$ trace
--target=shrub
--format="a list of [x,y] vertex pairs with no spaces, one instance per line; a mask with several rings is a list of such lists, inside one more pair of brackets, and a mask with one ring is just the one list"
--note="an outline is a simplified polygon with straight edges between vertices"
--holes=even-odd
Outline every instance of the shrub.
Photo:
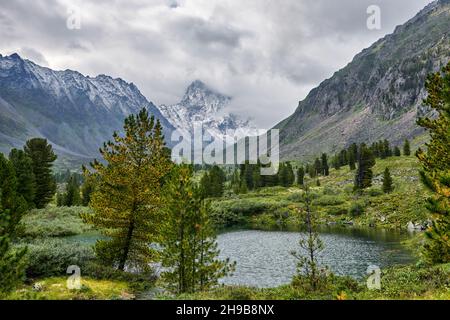
[[343,204],[345,202],[343,198],[341,197],[329,195],[325,195],[313,201],[313,205],[318,206],[334,206]]
[[335,207],[331,207],[327,208],[327,213],[330,215],[343,215],[347,214],[349,210],[347,206],[337,206]]
[[67,268],[72,265],[76,265],[80,267],[83,273],[84,267],[90,262],[94,260],[94,253],[91,247],[77,243],[70,243],[55,239],[46,239],[41,241],[27,244],[28,248],[27,259],[28,257],[28,265],[26,271],[27,276],[32,278],[39,277],[61,276],[66,273]]
[[349,210],[349,214],[354,217],[361,216],[365,211],[365,205],[364,203],[359,201],[360,202],[356,202],[352,203],[352,204]]
[[36,210],[32,210],[31,212],[24,216],[23,221],[24,227],[20,237],[29,238],[60,237],[75,235],[83,233],[89,230],[90,226],[84,224],[80,217],[80,213],[90,209],[82,207],[56,207],[50,208]]

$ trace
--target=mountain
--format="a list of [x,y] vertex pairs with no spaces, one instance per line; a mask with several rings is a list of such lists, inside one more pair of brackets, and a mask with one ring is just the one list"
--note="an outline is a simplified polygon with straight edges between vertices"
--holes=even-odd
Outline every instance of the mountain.
[[177,104],[169,106],[163,105],[158,107],[163,116],[170,122],[173,127],[188,132],[192,135],[194,128],[194,122],[202,122],[203,128],[207,130],[209,134],[213,137],[221,139],[227,134],[227,130],[237,130],[241,129],[246,130],[254,127],[250,120],[243,120],[231,113],[227,110],[232,98],[217,92],[210,88],[201,81],[196,80],[188,87],[181,101]]
[[393,33],[381,39],[354,57],[353,61],[311,91],[305,99],[300,102],[294,114],[276,126],[280,131],[280,149],[282,159],[303,159],[315,156],[322,152],[334,152],[354,142],[364,142],[368,143],[385,138],[398,145],[406,138],[412,138],[424,133],[415,123],[418,116],[428,112],[422,105],[422,101],[426,94],[424,87],[427,74],[437,71],[450,60],[450,0],[440,0],[430,4],[404,25],[398,26]]
[[99,147],[106,141],[110,140],[114,131],[121,131],[125,117],[145,107],[161,121],[166,135],[173,129],[154,104],[146,99],[133,83],[128,83],[121,79],[114,79],[105,75],[94,77],[84,76],[78,72],[69,70],[61,71],[55,71],[38,65],[15,54],[4,57],[0,55],[0,152],[6,153],[13,147],[21,147],[29,137],[45,137],[54,145],[56,152],[64,157],[83,159],[97,157]]

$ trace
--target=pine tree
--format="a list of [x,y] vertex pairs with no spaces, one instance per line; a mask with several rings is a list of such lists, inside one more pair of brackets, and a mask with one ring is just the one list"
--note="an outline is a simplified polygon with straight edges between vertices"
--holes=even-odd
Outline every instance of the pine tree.
[[393,181],[390,172],[391,171],[387,168],[386,168],[383,175],[383,183],[382,188],[384,193],[389,193],[393,191]]
[[303,165],[299,167],[297,171],[297,183],[299,186],[303,186],[304,184],[305,173],[305,169],[304,169]]
[[174,167],[170,181],[165,188],[166,200],[166,205],[164,221],[161,227],[162,263],[163,267],[167,268],[162,275],[163,282],[175,293],[183,293],[199,291],[208,289],[217,284],[218,279],[228,274],[233,267],[228,260],[222,261],[217,258],[219,254],[216,241],[216,236],[209,217],[209,206],[202,199],[192,180],[192,170],[190,166],[183,165]]
[[81,195],[82,193],[81,204],[83,206],[88,206],[90,202],[93,191],[94,193],[95,187],[95,182],[92,177],[87,177],[89,178],[85,179],[81,188]]
[[427,118],[423,118],[419,119],[418,124],[426,129],[430,132],[431,138],[430,142],[426,144],[427,149],[426,151],[419,149],[417,156],[422,165],[421,177],[425,186],[433,192],[433,196],[427,200],[427,209],[430,211],[432,219],[432,225],[426,232],[427,239],[424,249],[424,255],[429,262],[436,263],[446,263],[450,262],[450,63],[443,69],[442,73],[431,74],[426,81],[426,88],[428,92],[428,97],[424,100],[425,104],[438,113],[438,117],[433,119]]
[[356,143],[353,143],[350,147],[348,151],[348,159],[350,170],[355,170],[356,168],[356,160],[358,151],[358,147]]
[[295,176],[293,168],[290,162],[287,162],[286,165],[287,177],[287,181],[288,187],[290,187],[294,185],[295,181]]
[[215,165],[203,175],[200,181],[200,188],[203,198],[214,198],[223,196],[224,191],[226,178],[225,174],[221,168]]
[[69,178],[66,187],[66,192],[64,196],[64,206],[70,207],[74,206],[78,206],[81,205],[81,200],[79,182],[76,175],[72,174]]
[[399,147],[397,145],[394,149],[394,155],[398,157],[401,156],[401,151]]
[[357,190],[362,190],[367,188],[371,186],[372,184],[373,173],[371,168],[375,165],[375,160],[373,155],[369,148],[365,144],[361,144],[359,149],[357,158],[358,166],[355,178],[355,182],[354,189]]
[[33,171],[32,160],[26,155],[24,151],[16,149],[12,149],[9,155],[9,159],[15,171],[17,180],[17,191],[25,200],[29,209],[34,208],[34,202],[36,191],[36,182],[35,177]]
[[34,202],[36,208],[44,208],[52,199],[56,191],[56,183],[52,173],[52,169],[53,163],[57,158],[53,151],[52,146],[48,144],[46,139],[34,138],[27,141],[24,147],[24,151],[31,160],[36,183],[36,190]]
[[298,278],[306,277],[313,292],[319,287],[325,275],[324,269],[320,268],[318,256],[324,249],[323,243],[319,236],[319,234],[316,229],[318,223],[317,218],[312,209],[312,199],[310,195],[308,186],[305,184],[305,191],[303,201],[305,205],[302,215],[303,221],[302,225],[306,226],[306,235],[300,239],[299,244],[301,252],[293,251],[290,253],[298,260],[297,269],[297,274],[294,280],[294,284]]
[[232,177],[231,184],[232,189],[235,194],[239,194],[240,190],[240,183],[239,172],[238,170],[234,170]]
[[405,139],[404,145],[403,148],[403,154],[406,156],[410,156],[411,154],[410,143],[408,139]]
[[317,176],[316,171],[314,166],[307,164],[308,173],[309,177],[313,179],[314,178]]
[[13,290],[23,279],[25,274],[26,260],[25,261],[26,248],[18,249],[14,249],[10,246],[12,241],[16,236],[16,232],[21,218],[26,211],[27,205],[23,197],[17,193],[17,181],[13,166],[1,153],[0,156],[0,297],[5,294]]
[[156,250],[148,245],[157,241],[158,227],[161,220],[161,211],[164,206],[162,189],[172,166],[170,155],[165,146],[160,123],[148,115],[147,111],[143,108],[138,115],[131,115],[125,119],[124,130],[125,136],[114,133],[114,140],[104,144],[100,151],[106,165],[95,160],[91,165],[93,171],[85,170],[86,179],[93,178],[96,182],[96,188],[91,197],[91,204],[94,214],[83,214],[84,220],[101,230],[108,239],[97,241],[94,249],[98,258],[106,265],[116,266],[123,271],[127,265],[143,270],[147,269],[150,262],[155,261]]
[[389,141],[385,139],[383,142],[383,154],[382,158],[392,157],[390,156],[392,156],[392,152]]
[[336,154],[335,154],[332,159],[332,165],[335,170],[340,170],[341,166],[340,160],[338,155]]
[[316,176],[320,174],[322,174],[322,164],[320,159],[318,158],[317,157],[314,163],[314,167],[315,173]]
[[328,157],[326,153],[323,153],[321,159],[321,174],[325,176],[329,176],[329,172]]

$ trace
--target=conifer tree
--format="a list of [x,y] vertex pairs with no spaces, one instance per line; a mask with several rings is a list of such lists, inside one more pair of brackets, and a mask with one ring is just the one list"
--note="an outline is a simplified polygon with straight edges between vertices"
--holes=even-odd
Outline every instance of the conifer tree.
[[341,166],[340,160],[338,155],[336,153],[332,159],[332,165],[335,170],[340,170]]
[[95,182],[93,178],[91,177],[85,178],[83,184],[81,188],[81,192],[82,196],[81,201],[82,206],[88,206],[90,202],[91,196],[95,189]]
[[293,168],[290,162],[287,162],[286,165],[287,177],[287,181],[288,187],[291,187],[295,182],[295,176]]
[[296,278],[306,277],[311,287],[312,291],[315,291],[319,286],[326,275],[323,268],[320,267],[318,259],[319,254],[324,250],[324,245],[316,229],[318,224],[317,218],[313,211],[312,204],[312,198],[310,194],[308,185],[305,185],[305,192],[303,196],[304,208],[301,212],[303,220],[302,223],[306,229],[306,236],[302,236],[299,242],[301,252],[291,251],[291,254],[298,260],[297,269],[297,274],[294,279],[294,283],[296,282]]
[[351,171],[356,169],[356,160],[358,151],[358,147],[356,143],[352,143],[352,144],[348,149],[347,154],[348,160],[346,164],[344,165],[348,164]]
[[316,176],[322,173],[322,164],[319,158],[316,158],[315,162],[314,163],[314,168]]
[[316,171],[315,166],[311,165],[308,164],[307,166],[308,170],[308,174],[310,177],[311,178],[315,178],[317,175]]
[[349,157],[347,150],[343,149],[340,154],[340,164],[343,166],[348,164],[348,158],[349,160],[348,155]]
[[389,168],[386,168],[383,175],[383,183],[382,188],[384,193],[389,193],[393,191],[393,181],[390,172]]
[[64,200],[63,204],[68,207],[77,206],[81,205],[81,201],[80,190],[79,182],[76,175],[72,174],[69,178],[66,187],[66,193],[65,193],[63,198]]
[[418,149],[417,156],[422,165],[421,178],[425,186],[433,192],[433,196],[427,200],[427,209],[431,212],[432,224],[428,229],[426,233],[427,239],[424,249],[424,255],[429,262],[436,263],[446,263],[450,262],[450,63],[439,73],[431,74],[426,81],[426,87],[428,95],[424,102],[428,106],[439,115],[435,118],[423,118],[419,119],[418,124],[428,130],[431,136],[431,140],[426,144],[427,150]]
[[394,149],[394,155],[398,157],[399,156],[401,156],[401,151],[399,147],[397,145]]
[[329,172],[328,157],[326,153],[323,153],[321,157],[321,174],[325,176],[329,176]]
[[17,182],[12,164],[0,153],[0,297],[5,294],[13,290],[23,279],[25,274],[26,260],[25,261],[26,248],[18,249],[13,249],[11,245],[12,240],[16,237],[16,232],[21,218],[26,211],[27,205],[23,197],[17,193]]
[[127,265],[146,271],[150,262],[156,261],[156,250],[148,245],[157,241],[158,227],[161,220],[161,211],[164,206],[162,189],[172,166],[170,155],[165,146],[160,123],[148,115],[147,110],[143,109],[136,115],[131,115],[125,119],[124,130],[124,136],[114,133],[114,141],[106,142],[100,151],[106,165],[96,160],[91,164],[92,172],[85,168],[86,179],[92,178],[97,182],[90,204],[95,213],[83,215],[84,220],[100,229],[108,239],[97,241],[94,249],[98,258],[105,264],[124,270]]
[[369,148],[365,144],[361,144],[358,151],[357,160],[358,166],[355,178],[355,182],[354,187],[355,191],[358,190],[362,190],[367,188],[371,186],[372,184],[373,173],[371,168],[375,165],[375,160],[373,155]]
[[165,188],[166,202],[165,216],[161,226],[162,264],[166,269],[162,275],[163,281],[169,289],[176,293],[189,293],[208,289],[217,284],[218,279],[228,274],[234,267],[228,260],[222,261],[218,259],[219,252],[216,241],[216,236],[209,217],[209,209],[208,202],[203,201],[201,196],[192,181],[192,170],[190,166],[182,165],[174,168],[171,174],[171,179]]
[[44,208],[52,199],[56,191],[56,183],[52,173],[52,169],[53,163],[57,158],[53,151],[52,146],[48,144],[46,139],[38,138],[34,138],[27,141],[24,147],[24,151],[31,160],[36,183],[36,191],[34,201],[36,208]]
[[17,181],[17,193],[22,196],[25,200],[29,209],[34,208],[34,202],[36,191],[36,182],[35,177],[33,171],[32,160],[26,155],[24,151],[16,149],[12,149],[9,155],[9,159],[14,169],[16,175]]
[[403,154],[406,156],[410,156],[411,154],[410,143],[408,139],[405,139],[404,145],[403,148]]
[[240,190],[240,183],[239,172],[238,170],[234,170],[232,177],[231,184],[232,189],[235,194],[239,194]]
[[303,186],[304,184],[305,172],[305,170],[302,164],[298,169],[297,172],[297,183],[299,186]]

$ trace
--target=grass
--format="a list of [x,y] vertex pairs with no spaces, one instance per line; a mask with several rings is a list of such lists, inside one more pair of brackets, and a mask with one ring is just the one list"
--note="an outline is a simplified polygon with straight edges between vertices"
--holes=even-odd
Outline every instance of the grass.
[[212,290],[190,294],[185,294],[176,296],[160,295],[159,299],[202,300],[387,300],[450,300],[450,264],[430,267],[408,266],[397,266],[383,270],[381,277],[381,290],[369,290],[364,282],[358,282],[350,278],[331,276],[324,282],[320,288],[314,291],[309,289],[304,278],[292,284],[273,288],[254,288],[239,286],[221,286]]
[[[316,187],[315,180],[310,182],[314,208],[323,223],[352,223],[356,225],[378,227],[390,229],[405,229],[409,221],[419,224],[426,225],[428,214],[424,206],[428,193],[422,185],[418,178],[419,164],[414,156],[404,157],[393,157],[381,160],[377,158],[377,163],[373,169],[374,175],[373,186],[365,191],[360,195],[356,195],[353,191],[353,183],[355,171],[350,171],[348,167],[344,167],[339,170],[331,169],[329,177],[320,177],[320,186]],[[284,227],[293,228],[297,226],[299,220],[298,209],[302,206],[301,201],[302,189],[296,186],[289,188],[264,188],[247,194],[231,196],[213,201],[213,216],[219,226],[228,226],[236,224],[246,224],[258,229],[267,229],[275,227]],[[394,192],[387,194],[382,193],[382,175],[386,166],[390,169],[394,183]]]
[[[11,300],[101,300],[134,299],[134,296],[126,281],[99,280],[81,277],[81,290],[68,289],[67,284],[67,277],[54,277],[52,278],[45,278],[32,283],[23,285],[14,292],[5,298]],[[39,290],[34,289],[33,286],[38,289]]]

